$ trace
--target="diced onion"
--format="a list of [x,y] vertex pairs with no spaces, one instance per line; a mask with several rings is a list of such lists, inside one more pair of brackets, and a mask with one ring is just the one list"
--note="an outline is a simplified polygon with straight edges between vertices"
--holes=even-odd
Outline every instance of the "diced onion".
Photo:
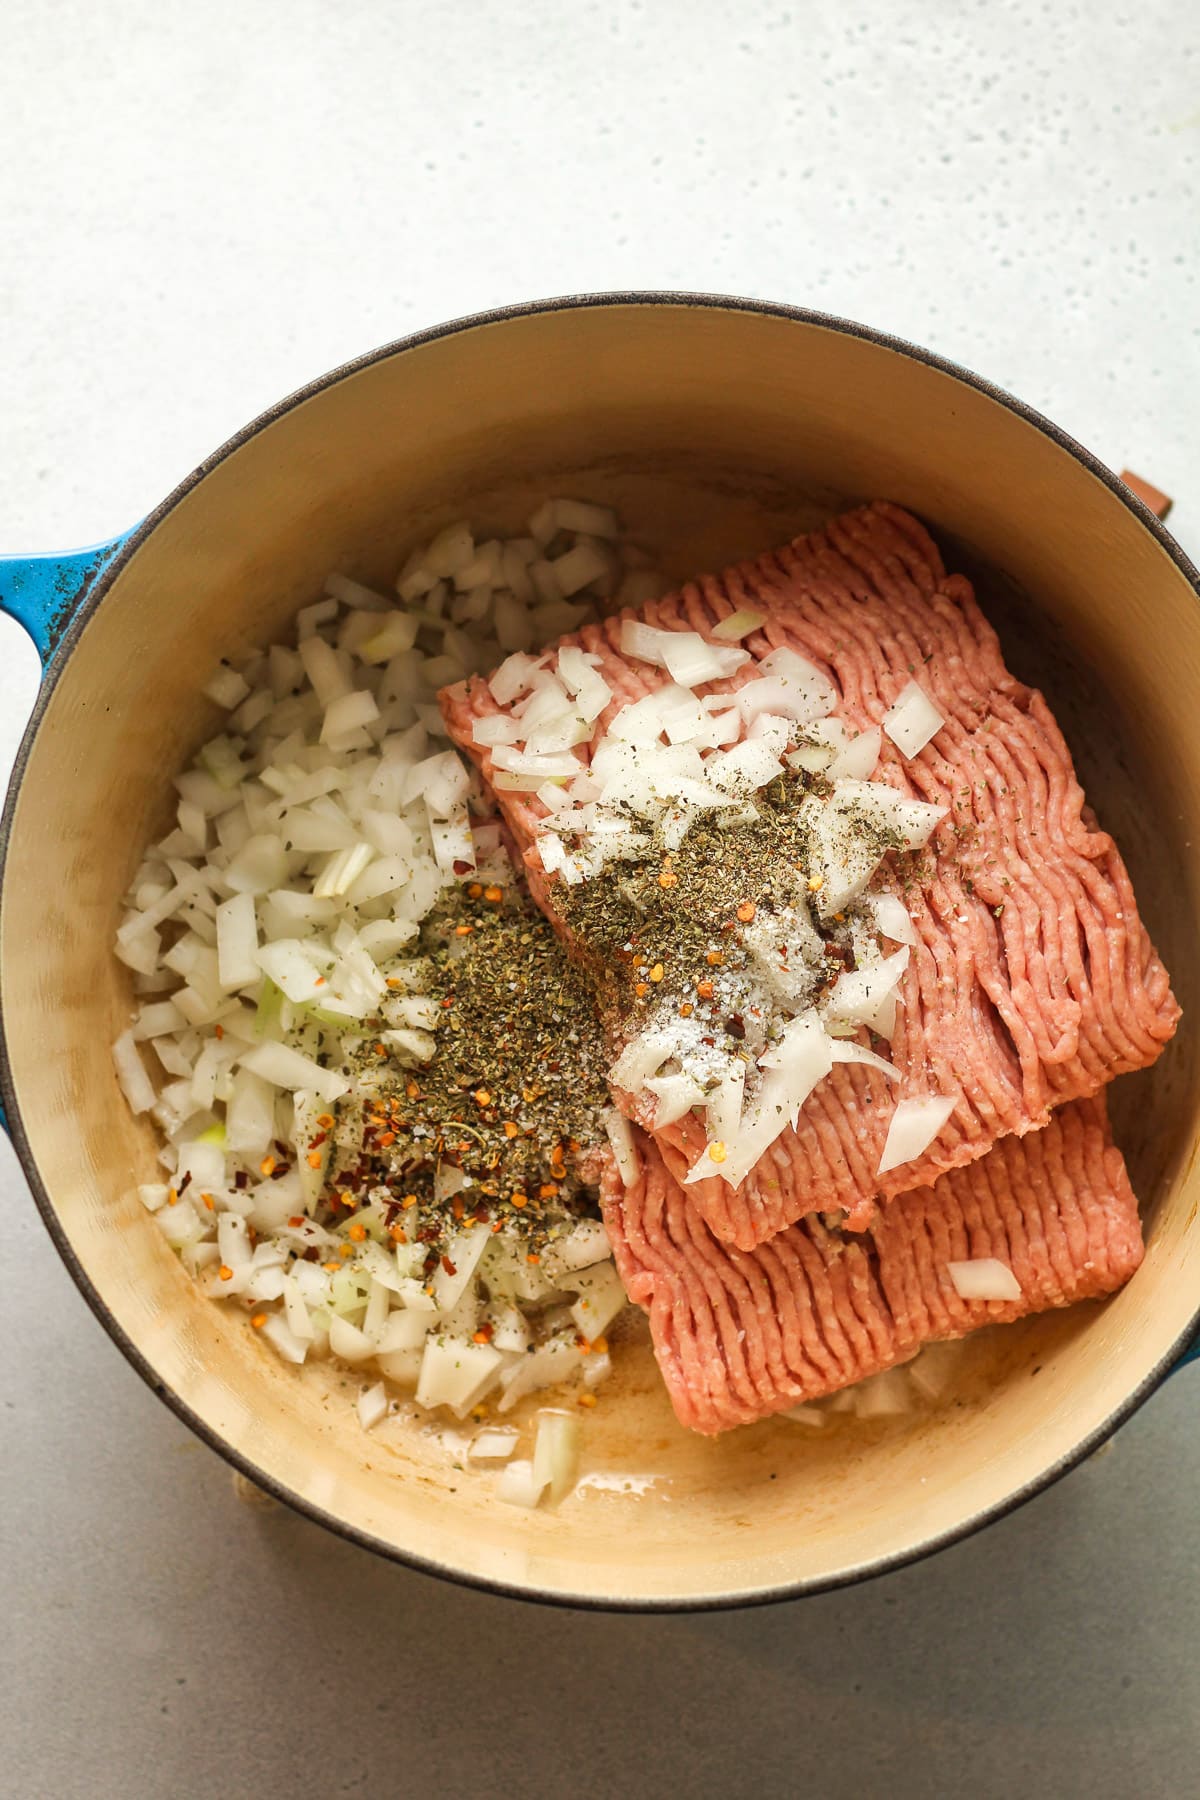
[[657,1102],[654,1118],[655,1129],[662,1129],[681,1118],[704,1100],[704,1091],[691,1076],[682,1073],[661,1077],[648,1077],[643,1084],[655,1097]]
[[606,1132],[623,1185],[627,1188],[636,1184],[640,1174],[640,1164],[630,1121],[613,1106],[604,1111],[604,1123]]
[[878,763],[881,750],[881,732],[879,727],[874,727],[859,734],[836,753],[827,771],[830,780],[850,778],[868,780],[875,770]]
[[534,1476],[532,1460],[520,1459],[508,1462],[497,1482],[496,1497],[506,1503],[532,1509],[538,1505],[548,1479],[537,1480]]
[[511,1458],[519,1441],[519,1432],[513,1427],[490,1427],[479,1431],[468,1446],[467,1456],[474,1461],[502,1461]]
[[936,1138],[954,1110],[956,1100],[948,1096],[929,1096],[922,1098],[901,1100],[893,1113],[878,1170],[880,1175],[914,1160],[921,1155]]
[[830,680],[813,664],[790,648],[782,647],[769,653],[759,665],[760,674],[783,681],[802,699],[810,719],[826,716],[835,710],[837,703],[837,691]]
[[831,1056],[834,1063],[857,1063],[873,1068],[895,1082],[900,1079],[900,1073],[895,1066],[868,1048],[849,1039],[840,1039],[831,1043]]
[[1022,1290],[1010,1266],[995,1258],[981,1258],[963,1261],[949,1261],[946,1266],[953,1286],[960,1297],[969,1300],[998,1301],[1019,1301],[1022,1297]]
[[361,1391],[357,1403],[358,1418],[363,1429],[370,1432],[387,1414],[389,1404],[386,1388],[381,1381]]
[[749,609],[738,609],[719,622],[713,629],[712,634],[713,638],[725,642],[738,643],[765,623],[766,615]]
[[132,1033],[126,1030],[113,1044],[112,1053],[118,1081],[132,1111],[138,1113],[149,1110],[155,1103],[155,1091],[142,1063]]
[[897,943],[913,945],[917,942],[917,934],[910,914],[902,899],[894,893],[880,893],[867,896],[865,903],[874,917],[877,928],[881,935]]
[[242,1060],[242,1065],[273,1085],[287,1089],[310,1089],[328,1101],[336,1100],[349,1091],[351,1084],[349,1080],[334,1070],[324,1068],[298,1051],[281,1043],[265,1043],[250,1051]]
[[822,1009],[829,1018],[866,1024],[873,1017],[889,994],[895,991],[903,977],[910,958],[910,951],[907,946],[878,962],[843,973],[838,979]]
[[945,723],[945,718],[933,701],[916,681],[912,679],[903,689],[882,720],[883,729],[902,754],[908,757],[915,756],[928,744]]
[[543,1411],[538,1417],[532,1468],[532,1481],[548,1489],[548,1498],[552,1504],[559,1502],[575,1483],[579,1458],[580,1424],[577,1416],[559,1411]]

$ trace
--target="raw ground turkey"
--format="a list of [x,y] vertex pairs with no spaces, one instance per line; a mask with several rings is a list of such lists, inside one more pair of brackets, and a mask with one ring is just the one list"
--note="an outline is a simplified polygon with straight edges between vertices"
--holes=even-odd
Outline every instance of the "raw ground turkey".
[[[641,1177],[626,1189],[611,1165],[604,1181],[603,1209],[617,1264],[631,1298],[648,1312],[656,1357],[676,1412],[683,1425],[711,1434],[778,1412],[890,1368],[933,1340],[957,1338],[984,1325],[1114,1292],[1142,1261],[1142,1242],[1136,1203],[1121,1154],[1112,1144],[1103,1096],[1063,1106],[1041,1132],[1003,1138],[987,1156],[893,1200],[863,1235],[830,1231],[814,1216],[801,1221],[750,1253],[719,1243],[670,1173],[650,1136],[637,1132]],[[957,1294],[946,1263],[992,1256],[1010,1266],[1023,1291],[1019,1302],[967,1301]]]
[[[884,876],[885,885],[900,886],[917,933],[890,1055],[902,1078],[897,1088],[869,1068],[840,1066],[811,1094],[794,1132],[785,1130],[737,1191],[713,1177],[687,1190],[715,1238],[748,1251],[807,1214],[845,1209],[852,1227],[869,1223],[877,1201],[975,1161],[1000,1138],[1041,1128],[1055,1106],[1096,1093],[1113,1076],[1154,1062],[1179,1015],[1166,974],[1142,925],[1121,855],[1088,811],[1065,743],[1043,698],[1011,676],[965,578],[948,575],[925,528],[901,509],[881,501],[842,516],[817,533],[559,641],[596,653],[614,698],[596,723],[595,743],[620,708],[663,685],[666,671],[627,657],[618,647],[621,618],[709,637],[716,623],[743,607],[766,613],[766,623],[743,642],[754,659],[734,677],[697,691],[731,690],[757,675],[757,664],[775,647],[791,646],[827,673],[839,693],[837,715],[856,731],[876,725],[915,673],[946,719],[930,745],[905,760],[886,738],[874,779],[950,809],[928,852]],[[957,1104],[945,1127],[921,1157],[878,1178],[878,1162],[896,1099],[929,1094],[953,1096]],[[533,795],[500,791],[496,795],[526,863],[534,896],[560,928],[561,886],[545,877],[533,840],[544,807]],[[491,756],[471,735],[475,719],[500,712],[484,679],[475,677],[440,696],[450,734],[491,779]],[[679,1178],[704,1148],[704,1127],[690,1115],[654,1135],[668,1169]],[[631,1117],[653,1131],[653,1110],[618,1095]]]

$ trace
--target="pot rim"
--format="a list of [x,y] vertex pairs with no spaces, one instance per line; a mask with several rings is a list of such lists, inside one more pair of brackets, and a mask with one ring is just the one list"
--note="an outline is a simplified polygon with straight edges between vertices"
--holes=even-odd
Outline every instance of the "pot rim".
[[[912,1547],[860,1563],[838,1573],[745,1590],[682,1597],[666,1595],[639,1598],[541,1590],[470,1572],[394,1546],[296,1493],[236,1449],[169,1387],[114,1317],[76,1255],[44,1185],[24,1127],[12,1077],[3,1013],[0,1005],[0,1090],[12,1142],[39,1212],[62,1261],[97,1319],[133,1368],[171,1411],[217,1454],[274,1499],[343,1538],[393,1562],[462,1586],[537,1604],[622,1613],[690,1613],[775,1604],[849,1586],[922,1561],[1018,1509],[1092,1455],[1158,1388],[1200,1327],[1200,1309],[1156,1367],[1082,1441],[1017,1490]],[[781,303],[707,292],[633,290],[577,294],[516,303],[464,316],[401,337],[338,366],[297,389],[255,417],[187,475],[131,533],[88,591],[46,666],[35,705],[17,751],[0,826],[0,914],[17,793],[51,695],[89,620],[132,556],[183,499],[221,463],[294,408],[376,364],[443,338],[484,326],[548,313],[620,306],[664,306],[721,310],[780,318],[862,339],[947,375],[1005,408],[1070,454],[1149,530],[1200,600],[1200,572],[1159,519],[1094,454],[1040,412],[967,368],[899,337],[836,315]]]

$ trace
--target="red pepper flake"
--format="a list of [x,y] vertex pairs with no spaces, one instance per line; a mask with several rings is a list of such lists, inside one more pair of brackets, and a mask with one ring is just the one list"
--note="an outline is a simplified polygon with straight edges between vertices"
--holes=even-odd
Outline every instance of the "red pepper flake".
[[540,1256],[536,1253],[529,1253],[526,1257],[527,1264],[536,1265],[540,1264]]
[[365,1240],[367,1234],[365,1226],[360,1222],[355,1221],[349,1228],[348,1234],[350,1238],[356,1242],[361,1242]]
[[477,900],[482,897],[484,892],[482,884],[476,881],[470,884],[467,890],[469,897]]
[[738,920],[743,923],[751,923],[755,918],[757,909],[755,904],[750,901],[744,901],[736,908]]
[[725,961],[724,953],[717,951],[708,951],[705,960],[709,965],[714,967],[723,965]]
[[492,884],[484,889],[484,898],[489,904],[498,905],[502,903],[504,896],[504,890],[500,885]]
[[703,980],[697,984],[696,989],[697,994],[700,999],[705,1000],[712,999],[714,992],[714,986],[711,980]]
[[309,1168],[318,1171],[321,1167],[323,1159],[319,1149],[314,1149],[309,1152],[306,1159]]
[[444,1010],[450,1009],[454,1003],[454,996],[450,995],[442,999],[440,1007]]
[[447,1254],[443,1253],[440,1259],[442,1268],[448,1275],[453,1276],[457,1273],[456,1266]]
[[474,930],[474,926],[469,923],[461,923],[455,927],[455,934],[460,937],[464,937],[472,934]]
[[260,1163],[260,1172],[264,1178],[268,1178],[273,1174],[276,1167],[276,1159],[272,1156],[266,1155]]
[[223,1039],[225,1034],[224,1027],[219,1023],[217,1023],[214,1028],[214,1033],[218,1040]]
[[256,1329],[262,1329],[267,1320],[267,1314],[261,1312],[252,1316],[250,1322],[251,1326]]
[[490,1342],[495,1330],[491,1323],[485,1322],[473,1335],[473,1341],[478,1344],[486,1344]]
[[302,1226],[305,1222],[304,1215],[295,1215],[288,1218],[288,1225],[294,1228]]
[[218,1270],[219,1278],[223,1281],[227,1282],[233,1278],[233,1271],[231,1267],[223,1263]]

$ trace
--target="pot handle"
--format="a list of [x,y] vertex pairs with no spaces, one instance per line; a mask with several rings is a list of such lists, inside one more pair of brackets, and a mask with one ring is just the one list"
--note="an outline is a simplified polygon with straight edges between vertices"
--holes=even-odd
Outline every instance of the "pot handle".
[[43,666],[49,661],[95,580],[132,534],[129,530],[113,538],[77,551],[0,557],[0,611],[19,621],[32,639]]
[[[20,623],[33,641],[43,668],[49,661],[97,577],[132,534],[132,530],[75,552],[0,556],[0,611]],[[8,1131],[7,1119],[0,1103],[0,1130]]]

